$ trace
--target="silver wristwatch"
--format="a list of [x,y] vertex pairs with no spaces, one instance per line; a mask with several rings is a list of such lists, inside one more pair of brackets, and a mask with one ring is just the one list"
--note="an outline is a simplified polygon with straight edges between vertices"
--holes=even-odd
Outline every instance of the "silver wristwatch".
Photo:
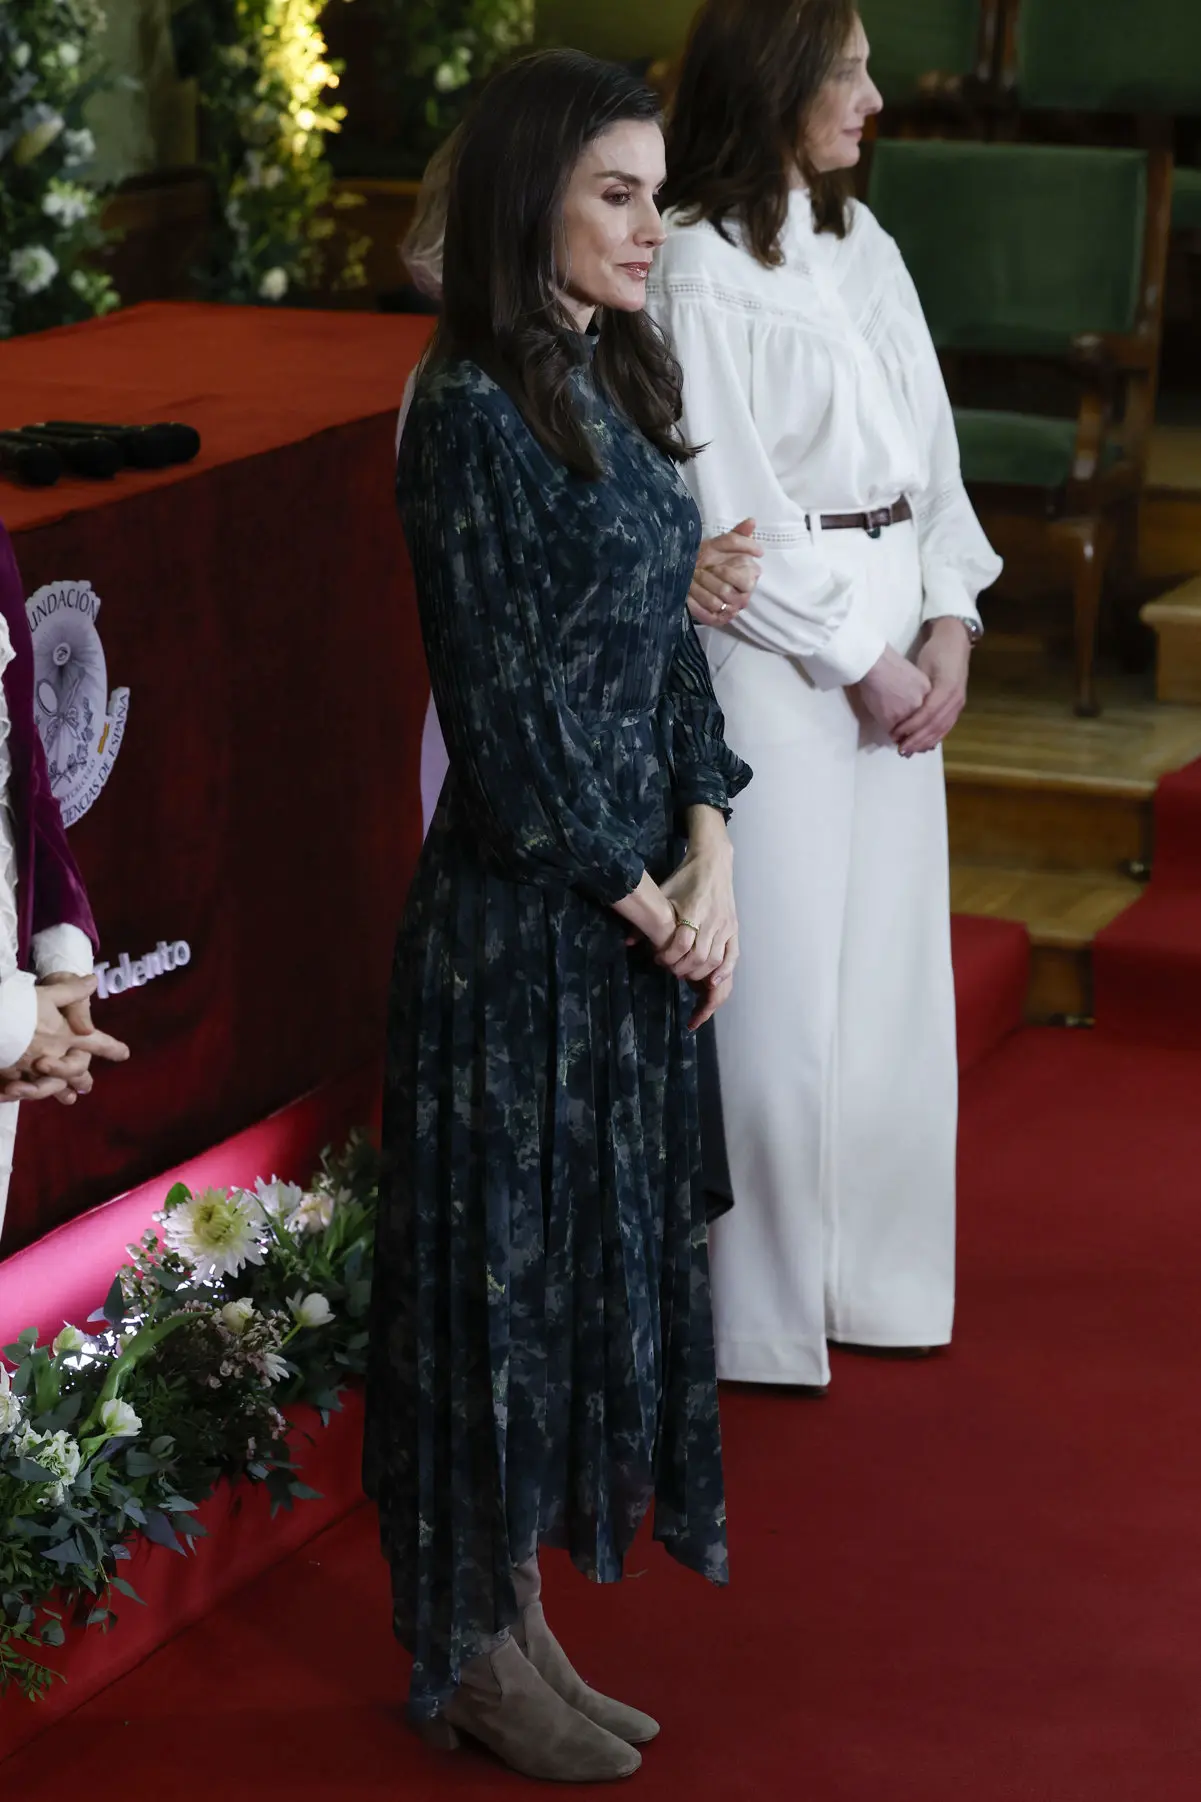
[[949,616],[956,618],[963,627],[967,633],[970,645],[974,648],[983,637],[983,627],[977,619],[964,616]]

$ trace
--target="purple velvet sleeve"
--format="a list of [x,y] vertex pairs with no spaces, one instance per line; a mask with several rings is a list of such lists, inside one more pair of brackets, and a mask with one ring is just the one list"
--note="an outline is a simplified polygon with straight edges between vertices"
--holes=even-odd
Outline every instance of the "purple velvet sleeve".
[[9,713],[10,807],[14,823],[18,869],[19,952],[23,966],[28,960],[30,936],[60,923],[76,926],[98,947],[98,934],[79,869],[68,847],[60,810],[52,791],[45,754],[34,720],[32,641],[24,606],[24,591],[7,531],[0,523],[0,605],[8,625],[14,656],[3,678]]
[[94,952],[99,946],[98,933],[80,871],[68,846],[59,806],[51,789],[44,748],[36,729],[32,731],[29,804],[33,834],[32,906],[30,920],[31,935],[61,923],[76,926],[90,939]]

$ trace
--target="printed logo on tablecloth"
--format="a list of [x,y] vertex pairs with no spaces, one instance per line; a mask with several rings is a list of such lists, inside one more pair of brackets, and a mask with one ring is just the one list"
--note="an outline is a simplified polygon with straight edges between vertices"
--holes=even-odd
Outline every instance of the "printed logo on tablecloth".
[[121,745],[128,711],[129,689],[120,687],[108,695],[106,662],[96,622],[101,603],[88,581],[61,581],[40,587],[25,603],[33,640],[35,720],[46,752],[52,790],[59,803],[65,826],[70,827],[90,809],[106,784]]

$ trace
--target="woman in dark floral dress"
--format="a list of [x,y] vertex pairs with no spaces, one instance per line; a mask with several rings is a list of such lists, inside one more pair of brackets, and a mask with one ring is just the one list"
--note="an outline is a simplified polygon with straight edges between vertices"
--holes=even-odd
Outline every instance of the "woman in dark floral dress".
[[692,1032],[728,995],[738,946],[725,815],[750,773],[730,750],[685,602],[700,536],[697,512],[678,474],[680,374],[642,310],[646,275],[662,234],[654,199],[664,168],[654,97],[621,71],[566,51],[522,60],[490,84],[462,133],[452,178],[445,253],[443,320],[419,382],[401,446],[397,485],[450,770],[407,904],[394,966],[365,1466],[392,1572],[396,1633],[414,1655],[411,1714],[431,1738],[452,1746],[465,1730],[525,1774],[581,1781],[630,1775],[655,1722],[586,1688],[548,1630],[539,1600],[538,1545],[563,1545],[588,1576],[612,1582],[649,1505],[667,1550],[717,1583],[726,1580],[725,1524]]

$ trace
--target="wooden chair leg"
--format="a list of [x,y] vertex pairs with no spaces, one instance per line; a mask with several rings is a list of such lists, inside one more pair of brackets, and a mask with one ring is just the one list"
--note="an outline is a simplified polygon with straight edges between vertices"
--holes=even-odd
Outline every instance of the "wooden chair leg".
[[1107,563],[1114,544],[1115,533],[1112,523],[1104,517],[1058,521],[1053,532],[1066,556],[1072,584],[1074,611],[1075,661],[1075,712],[1082,717],[1095,717],[1100,711],[1096,690],[1095,669],[1100,603]]

